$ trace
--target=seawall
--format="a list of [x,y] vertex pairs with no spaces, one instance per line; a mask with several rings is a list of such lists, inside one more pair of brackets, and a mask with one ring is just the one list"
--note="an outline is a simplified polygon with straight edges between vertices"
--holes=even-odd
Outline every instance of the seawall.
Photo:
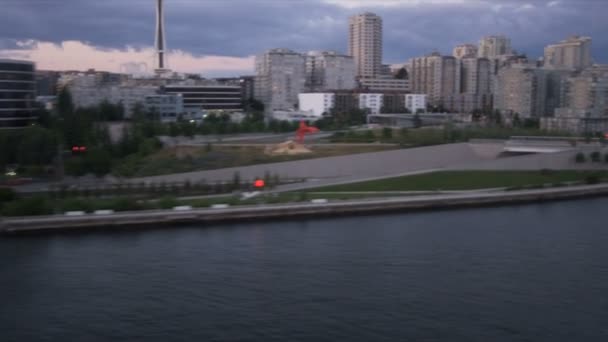
[[200,224],[245,221],[287,219],[299,217],[308,217],[313,218],[346,215],[359,215],[386,212],[401,212],[440,209],[505,205],[572,199],[599,196],[608,196],[608,184],[560,188],[490,193],[449,194],[396,198],[334,202],[319,204],[309,203],[235,207],[224,209],[196,209],[184,211],[163,210],[115,213],[110,215],[52,216],[10,218],[0,221],[0,233],[7,234],[54,232],[74,230],[84,231],[94,229],[118,230],[132,228],[154,228],[184,224]]

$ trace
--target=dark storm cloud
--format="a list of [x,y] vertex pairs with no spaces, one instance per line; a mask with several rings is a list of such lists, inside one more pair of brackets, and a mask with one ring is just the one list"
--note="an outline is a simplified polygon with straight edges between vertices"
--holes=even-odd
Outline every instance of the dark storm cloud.
[[[165,0],[168,44],[171,49],[179,49],[197,54],[248,56],[272,47],[286,47],[302,51],[314,49],[332,49],[345,52],[347,44],[347,19],[350,14],[370,9],[384,18],[385,61],[397,62],[435,50],[448,54],[456,43],[477,42],[481,36],[489,34],[506,34],[512,38],[513,47],[534,57],[541,55],[544,46],[573,34],[589,35],[594,38],[594,55],[596,60],[608,61],[608,37],[604,34],[608,28],[608,22],[603,18],[608,11],[608,0],[473,0],[460,2],[405,0],[396,6],[378,6],[380,2],[360,0],[343,0],[344,3],[360,3],[375,5],[367,7],[343,7],[318,0]],[[55,42],[70,40],[84,41],[100,47],[148,46],[153,43],[154,21],[154,0],[0,0],[2,7],[0,14],[0,48],[6,48],[18,40],[31,39]]]

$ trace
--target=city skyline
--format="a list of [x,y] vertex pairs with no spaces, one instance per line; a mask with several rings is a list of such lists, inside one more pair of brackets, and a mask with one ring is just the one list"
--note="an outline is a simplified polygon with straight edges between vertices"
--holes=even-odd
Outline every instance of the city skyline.
[[[348,19],[350,15],[370,11],[382,17],[384,22],[384,63],[402,63],[411,58],[437,51],[448,56],[457,44],[476,43],[485,35],[503,34],[511,38],[513,48],[534,58],[542,57],[544,46],[558,42],[574,34],[590,36],[594,39],[592,55],[597,63],[608,59],[608,39],[600,34],[608,25],[596,19],[600,9],[608,9],[608,3],[589,1],[491,1],[444,0],[422,1],[360,1],[334,0],[306,2],[296,1],[287,6],[285,1],[258,1],[239,7],[236,0],[230,2],[233,7],[213,1],[201,3],[181,0],[169,0],[165,3],[169,57],[172,69],[181,72],[201,73],[210,76],[233,75],[253,72],[253,56],[267,49],[282,47],[298,51],[317,50],[336,50],[346,54],[348,37]],[[150,72],[154,68],[153,55],[155,7],[153,1],[138,0],[127,3],[111,0],[95,4],[96,11],[89,11],[93,3],[84,1],[53,4],[54,8],[69,6],[54,13],[65,13],[69,20],[46,10],[51,2],[26,0],[6,2],[0,22],[0,57],[30,59],[38,63],[41,69],[83,69],[88,66],[103,70],[120,71],[121,65],[131,63],[146,63]],[[92,14],[101,19],[108,12],[108,20],[83,21]],[[287,10],[298,13],[298,20],[289,20],[293,14],[286,15]],[[192,14],[200,15],[197,22],[190,21]],[[14,19],[20,16],[30,19],[18,22]],[[210,16],[222,17],[222,23]]]

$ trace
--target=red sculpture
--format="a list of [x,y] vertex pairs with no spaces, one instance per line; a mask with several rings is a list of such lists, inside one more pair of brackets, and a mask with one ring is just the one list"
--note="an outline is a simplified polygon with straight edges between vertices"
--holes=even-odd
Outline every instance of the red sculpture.
[[317,127],[312,126],[308,126],[304,121],[301,121],[298,129],[296,132],[296,137],[297,137],[296,141],[301,144],[304,142],[305,135],[307,134],[311,134],[316,133],[320,131]]

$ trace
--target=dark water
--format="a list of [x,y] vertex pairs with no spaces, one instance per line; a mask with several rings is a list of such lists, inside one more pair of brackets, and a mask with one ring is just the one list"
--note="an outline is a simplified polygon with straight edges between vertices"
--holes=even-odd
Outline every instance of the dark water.
[[608,198],[540,205],[314,221],[234,225],[221,227],[112,233],[42,236],[0,240],[0,341],[553,341],[608,341]]

